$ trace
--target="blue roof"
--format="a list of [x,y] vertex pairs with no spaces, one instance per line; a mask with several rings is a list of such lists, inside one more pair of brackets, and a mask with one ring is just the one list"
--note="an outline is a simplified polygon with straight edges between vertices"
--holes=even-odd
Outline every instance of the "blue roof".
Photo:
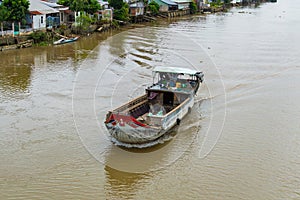
[[178,4],[170,0],[160,0],[163,2],[169,5],[176,5]]

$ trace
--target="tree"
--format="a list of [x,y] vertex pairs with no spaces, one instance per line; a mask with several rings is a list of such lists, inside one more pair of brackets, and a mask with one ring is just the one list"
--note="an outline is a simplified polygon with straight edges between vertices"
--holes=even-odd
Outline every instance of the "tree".
[[94,14],[96,12],[101,9],[101,7],[97,0],[89,0],[89,4],[86,5],[85,11],[90,14]]
[[81,0],[74,0],[76,1],[71,1],[70,4],[69,8],[74,11],[78,12],[80,11],[84,11],[84,2]]
[[114,18],[118,20],[124,21],[128,21],[130,19],[129,14],[129,5],[126,3],[122,1],[124,0],[108,0],[109,4],[114,8]]
[[80,26],[76,27],[78,32],[79,29],[81,33],[87,32],[91,24],[92,20],[88,15],[83,14],[79,16],[77,20],[77,21],[79,25]]
[[7,20],[7,18],[8,12],[6,7],[2,4],[0,6],[0,17],[1,29],[1,33],[2,37],[4,36],[3,29],[3,22]]
[[69,0],[59,0],[58,3],[59,4],[66,6],[70,8],[70,10],[77,12],[79,11],[83,11],[83,1],[79,0],[73,0],[75,1]]
[[159,8],[160,8],[159,4],[154,1],[151,1],[149,4],[149,10],[150,10],[152,14],[158,14],[159,12]]
[[189,6],[191,14],[195,14],[198,10],[197,5],[194,1],[192,1]]
[[111,6],[116,10],[122,9],[121,8],[124,6],[125,2],[124,4],[123,0],[108,0],[110,6]]
[[93,14],[97,11],[101,9],[101,7],[98,1],[96,0],[59,0],[58,3],[68,7],[73,11],[76,13],[75,20],[76,27],[79,22],[79,26],[82,26],[82,21],[87,22],[91,20],[87,20],[87,18],[86,14]]
[[121,8],[122,9],[115,9],[114,12],[114,18],[118,20],[125,21],[129,21],[130,17],[129,16],[129,8],[128,4],[124,4]]
[[59,0],[58,3],[64,5],[64,6],[68,6],[70,9],[71,10],[77,12],[85,12],[89,14],[93,14],[97,11],[101,9],[101,7],[97,0]]
[[7,16],[7,20],[12,21],[12,22],[13,32],[14,30],[14,22],[19,22],[19,29],[20,27],[20,23],[25,17],[28,12],[29,4],[30,4],[28,0],[3,0],[2,5],[6,7],[7,9],[8,14]]

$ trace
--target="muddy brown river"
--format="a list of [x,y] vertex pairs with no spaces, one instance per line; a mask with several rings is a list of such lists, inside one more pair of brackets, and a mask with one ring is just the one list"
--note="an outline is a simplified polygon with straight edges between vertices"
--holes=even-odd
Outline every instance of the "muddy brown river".
[[[146,25],[138,25],[128,29],[92,35],[81,39],[77,42],[59,46],[37,47],[13,51],[0,52],[0,199],[221,199],[259,199],[263,200],[286,199],[300,199],[300,42],[299,38],[300,28],[300,4],[294,0],[278,0],[278,3],[266,3],[258,7],[234,8],[227,13],[193,16]],[[112,144],[103,123],[107,111],[143,93],[145,88],[152,83],[151,70],[156,66],[186,67],[204,71],[205,80],[196,98],[196,102],[190,114],[165,139],[170,141],[145,149],[133,149],[119,148]]]

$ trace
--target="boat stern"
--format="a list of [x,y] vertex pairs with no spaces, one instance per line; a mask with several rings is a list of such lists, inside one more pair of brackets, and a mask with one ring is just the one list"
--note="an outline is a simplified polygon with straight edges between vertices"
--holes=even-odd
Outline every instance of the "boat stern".
[[114,114],[110,112],[110,113],[107,114],[107,118],[105,122],[105,125],[111,136],[118,141],[125,143],[133,144],[137,144],[146,143],[155,139],[161,135],[163,134],[161,130],[156,128],[151,127],[138,121],[134,117],[125,115],[118,114]]

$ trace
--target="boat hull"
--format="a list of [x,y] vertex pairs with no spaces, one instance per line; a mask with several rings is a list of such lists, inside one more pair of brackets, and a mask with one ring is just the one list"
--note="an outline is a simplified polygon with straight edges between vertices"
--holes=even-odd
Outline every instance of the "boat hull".
[[130,116],[125,116],[118,114],[114,114],[114,119],[111,123],[106,123],[106,128],[108,129],[109,133],[113,139],[122,143],[129,144],[142,144],[151,142],[161,137],[162,136],[175,126],[179,124],[182,119],[190,110],[193,106],[194,102],[194,97],[190,95],[190,98],[186,99],[185,102],[169,113],[164,116],[148,116],[148,120],[150,120],[151,125],[145,125],[137,122],[137,120]]
[[106,126],[111,136],[112,137],[116,140],[123,143],[134,144],[141,144],[153,141],[161,136],[165,133],[164,130],[157,129],[149,127],[150,128],[138,127],[134,128],[129,125],[124,125],[120,126],[119,124],[114,126],[109,125],[108,123]]
[[66,39],[63,38],[59,40],[54,42],[53,44],[55,45],[59,45],[73,42],[77,41],[79,37],[74,37],[76,38]]

